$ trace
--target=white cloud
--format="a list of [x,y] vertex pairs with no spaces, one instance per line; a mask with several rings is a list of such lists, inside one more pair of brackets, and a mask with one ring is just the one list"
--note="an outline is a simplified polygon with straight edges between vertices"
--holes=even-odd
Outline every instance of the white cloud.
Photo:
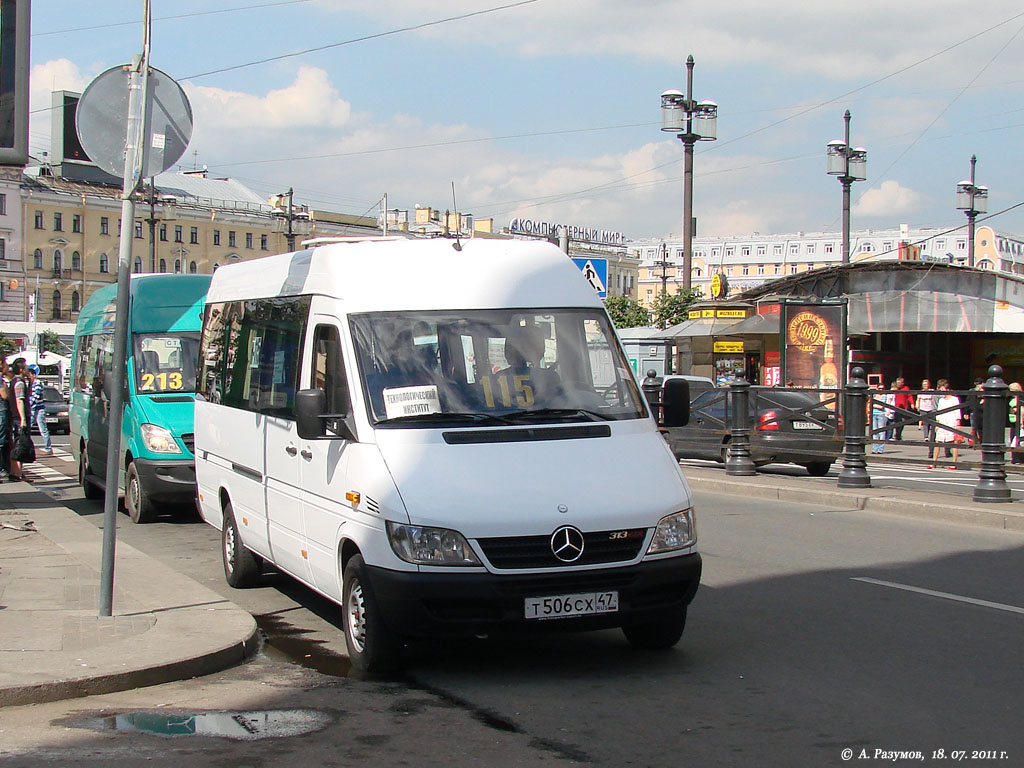
[[914,190],[901,186],[896,180],[886,180],[878,187],[865,191],[853,206],[851,211],[858,216],[884,218],[891,221],[898,216],[914,212],[921,206],[921,195]]

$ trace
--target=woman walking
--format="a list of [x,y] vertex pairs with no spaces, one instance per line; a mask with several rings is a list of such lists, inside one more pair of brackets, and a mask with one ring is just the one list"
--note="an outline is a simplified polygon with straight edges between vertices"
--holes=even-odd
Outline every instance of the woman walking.
[[949,469],[955,469],[958,458],[958,444],[964,438],[952,429],[961,427],[960,399],[949,392],[949,384],[947,379],[939,379],[937,385],[940,394],[936,402],[937,410],[935,416],[937,422],[934,438],[936,442],[933,449],[933,465],[927,465],[929,469],[935,468],[939,460],[939,451],[952,444],[952,455],[953,465]]

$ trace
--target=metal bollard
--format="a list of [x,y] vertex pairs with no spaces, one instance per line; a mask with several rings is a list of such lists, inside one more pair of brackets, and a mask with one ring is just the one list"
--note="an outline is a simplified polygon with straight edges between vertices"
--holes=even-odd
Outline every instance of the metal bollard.
[[868,389],[864,369],[858,366],[853,368],[845,389],[844,440],[843,464],[836,486],[843,488],[865,488],[871,486],[871,479],[868,473],[865,455]]
[[729,447],[725,470],[727,475],[742,476],[756,475],[756,469],[751,457],[749,445],[749,408],[750,384],[743,378],[732,382],[730,386],[732,409],[730,429],[732,438]]
[[653,418],[660,427],[663,423],[661,407],[663,395],[662,380],[657,374],[656,369],[649,369],[642,384],[642,390],[649,405]]
[[1004,447],[1004,440],[1008,395],[1008,387],[1002,379],[1003,369],[996,364],[987,369],[989,377],[983,385],[984,394],[982,431],[981,438],[982,460],[978,483],[974,489],[973,500],[980,502],[1011,502],[1011,492],[1006,482]]

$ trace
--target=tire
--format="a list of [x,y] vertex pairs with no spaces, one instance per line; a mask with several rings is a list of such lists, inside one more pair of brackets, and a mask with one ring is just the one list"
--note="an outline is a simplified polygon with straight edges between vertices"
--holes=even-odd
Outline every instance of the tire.
[[80,453],[78,473],[79,475],[79,483],[83,490],[84,497],[89,500],[99,500],[104,498],[104,491],[88,479],[89,472],[88,467],[86,448],[83,446]]
[[368,673],[384,673],[394,671],[401,666],[403,651],[402,638],[387,627],[382,618],[367,577],[367,569],[361,555],[354,555],[345,567],[343,577],[342,604],[345,636],[350,662],[355,669]]
[[138,524],[146,524],[154,521],[157,516],[157,511],[153,503],[143,492],[140,479],[134,461],[128,465],[125,482],[125,506],[132,522]]
[[222,544],[221,548],[225,578],[230,587],[240,589],[254,586],[259,582],[262,571],[262,562],[260,558],[245,547],[240,538],[230,502],[228,502],[224,511],[224,518],[222,528]]
[[820,461],[822,462],[811,462],[804,465],[809,474],[816,477],[823,477],[827,475],[833,463],[831,462]]
[[666,650],[676,645],[682,637],[685,628],[687,609],[685,607],[679,610],[667,612],[659,620],[623,626],[622,630],[628,641],[633,647],[648,650]]

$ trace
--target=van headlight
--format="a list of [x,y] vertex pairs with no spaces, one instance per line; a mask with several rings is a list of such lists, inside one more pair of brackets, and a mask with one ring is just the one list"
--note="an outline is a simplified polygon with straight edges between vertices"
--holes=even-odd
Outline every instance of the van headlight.
[[393,550],[398,557],[407,562],[420,565],[450,565],[459,566],[482,565],[463,535],[456,531],[448,529],[400,524],[388,521],[386,524],[389,541]]
[[691,546],[696,543],[695,518],[693,508],[688,509],[663,517],[659,522],[648,550],[648,554],[656,554],[680,549]]
[[144,423],[140,427],[143,442],[147,450],[156,453],[178,454],[182,453],[181,449],[170,431],[165,428],[152,424]]

